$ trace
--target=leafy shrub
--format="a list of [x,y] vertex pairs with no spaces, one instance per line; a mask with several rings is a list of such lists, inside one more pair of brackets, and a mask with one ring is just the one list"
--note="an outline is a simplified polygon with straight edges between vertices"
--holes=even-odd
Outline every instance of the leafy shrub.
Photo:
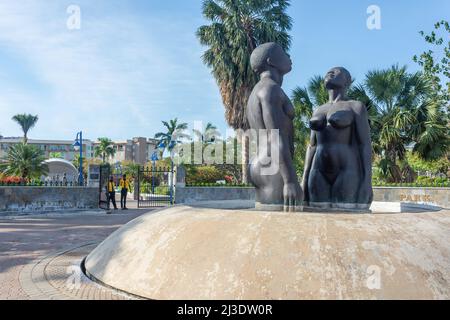
[[212,166],[203,166],[199,167],[192,167],[187,170],[186,177],[186,184],[191,185],[196,185],[204,183],[207,184],[216,184],[217,181],[221,180],[225,180],[225,173],[217,168]]
[[412,168],[416,171],[423,171],[421,172],[429,171],[434,174],[447,174],[450,169],[450,163],[446,157],[438,160],[432,161],[427,161],[422,159],[415,153],[407,152],[407,161]]
[[165,195],[169,196],[170,194],[170,188],[168,187],[155,187],[155,194],[160,195]]
[[432,178],[421,176],[419,177],[418,177],[416,181],[411,183],[386,183],[385,181],[378,179],[374,178],[373,181],[373,186],[377,187],[377,186],[381,187],[385,186],[390,187],[450,187],[450,179],[444,178]]

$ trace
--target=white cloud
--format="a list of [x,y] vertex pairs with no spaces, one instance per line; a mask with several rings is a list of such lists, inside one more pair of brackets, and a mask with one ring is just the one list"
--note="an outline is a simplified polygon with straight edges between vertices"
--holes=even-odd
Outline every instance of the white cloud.
[[[177,116],[189,118],[194,114],[184,114],[183,110],[194,109],[201,113],[210,106],[203,104],[214,104],[214,109],[223,119],[223,113],[215,84],[200,61],[201,48],[197,45],[194,32],[181,23],[171,21],[169,30],[165,18],[149,17],[144,22],[134,16],[120,13],[100,15],[97,7],[95,12],[91,4],[81,2],[82,18],[81,30],[69,31],[66,26],[66,5],[60,2],[26,1],[0,1],[0,56],[3,48],[14,52],[27,67],[27,71],[37,77],[37,86],[42,90],[32,90],[8,81],[9,74],[0,73],[0,132],[4,135],[21,134],[10,120],[11,116],[19,112],[35,113],[40,115],[40,122],[32,134],[44,138],[69,138],[79,129],[85,130],[90,138],[105,136],[116,138],[128,138],[134,135],[150,135],[157,131],[160,121]],[[187,103],[205,105],[183,105]]]

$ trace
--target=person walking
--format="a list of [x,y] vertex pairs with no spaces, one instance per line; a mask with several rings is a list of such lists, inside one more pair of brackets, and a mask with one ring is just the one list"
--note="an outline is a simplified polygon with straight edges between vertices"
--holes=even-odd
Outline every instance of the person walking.
[[110,203],[112,202],[114,207],[114,210],[118,210],[116,203],[115,196],[115,189],[116,187],[113,176],[110,176],[110,178],[107,184],[107,199],[108,203],[107,207],[109,211],[110,207]]
[[130,185],[126,175],[123,175],[122,179],[120,180],[120,184],[119,184],[121,191],[121,209],[124,210],[128,210],[128,208],[126,206],[126,204],[128,192],[130,192]]

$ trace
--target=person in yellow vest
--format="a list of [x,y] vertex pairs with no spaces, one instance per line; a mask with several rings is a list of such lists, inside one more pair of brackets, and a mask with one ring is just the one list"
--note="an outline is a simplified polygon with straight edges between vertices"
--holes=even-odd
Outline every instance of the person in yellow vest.
[[126,203],[128,192],[130,192],[130,185],[126,175],[123,175],[122,179],[120,180],[120,184],[119,184],[121,191],[121,209],[124,210],[128,210],[127,206],[126,208]]
[[107,184],[107,199],[108,203],[107,207],[109,211],[110,207],[110,202],[112,202],[114,207],[114,210],[118,210],[116,203],[115,196],[115,192],[116,184],[115,184],[113,176],[111,176]]

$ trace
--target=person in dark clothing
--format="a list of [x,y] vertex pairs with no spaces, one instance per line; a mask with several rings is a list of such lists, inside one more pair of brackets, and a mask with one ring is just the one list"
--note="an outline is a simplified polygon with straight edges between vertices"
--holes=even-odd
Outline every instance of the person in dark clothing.
[[116,203],[115,196],[115,189],[116,187],[113,176],[111,176],[109,181],[108,182],[107,187],[108,207],[108,211],[110,208],[110,204],[112,201],[114,208],[114,210],[118,210]]
[[121,191],[121,209],[124,210],[128,210],[127,206],[126,208],[126,203],[128,192],[130,191],[130,187],[129,182],[126,175],[123,175],[122,179],[120,180],[120,184],[119,184]]

